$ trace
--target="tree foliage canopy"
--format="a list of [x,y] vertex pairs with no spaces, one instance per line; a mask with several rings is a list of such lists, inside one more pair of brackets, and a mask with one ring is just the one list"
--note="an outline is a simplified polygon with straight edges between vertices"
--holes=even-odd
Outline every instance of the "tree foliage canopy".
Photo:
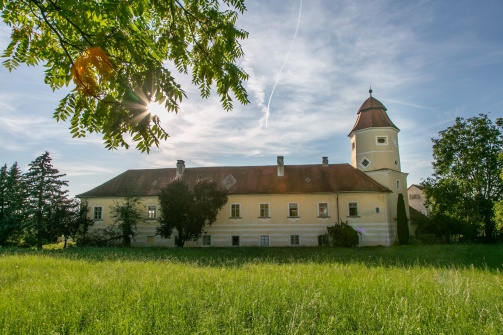
[[228,201],[227,192],[219,188],[217,183],[206,180],[202,180],[197,183],[191,191],[189,187],[182,179],[178,178],[162,189],[159,198],[161,214],[160,223],[157,229],[157,233],[164,238],[170,238],[175,228],[177,230],[176,245],[182,247],[186,241],[195,241],[201,237],[205,225],[210,225],[215,222],[219,211]]
[[409,231],[408,220],[406,212],[404,197],[402,193],[398,193],[397,210],[397,234],[399,243],[402,245],[408,244],[409,240]]
[[131,242],[138,233],[137,228],[137,224],[144,220],[145,215],[140,206],[141,204],[139,197],[128,195],[121,200],[114,203],[110,208],[111,217],[114,221],[114,226],[113,228],[116,232],[116,236],[121,239],[123,245],[127,247],[131,246]]
[[178,112],[185,93],[175,79],[175,72],[189,74],[203,97],[207,98],[214,86],[224,109],[229,111],[233,106],[231,93],[243,104],[248,102],[247,94],[242,84],[248,76],[235,62],[243,53],[239,40],[246,38],[248,34],[235,26],[238,15],[246,10],[243,0],[167,0],[163,1],[151,0],[69,0],[65,1],[45,0],[0,0],[3,21],[11,27],[11,41],[3,53],[5,67],[11,71],[23,63],[30,65],[44,64],[45,68],[45,81],[54,91],[72,83],[76,86],[60,103],[54,114],[56,120],[69,120],[71,133],[75,137],[82,137],[89,133],[102,133],[106,148],[129,147],[126,135],[130,135],[138,150],[149,152],[151,146],[168,137],[168,133],[162,128],[159,117],[149,112],[146,105],[150,102],[163,103],[167,111]]
[[433,166],[435,173],[433,177],[427,179],[423,184],[433,214],[438,213],[451,215],[474,224],[481,223],[484,228],[485,237],[489,240],[493,239],[495,233],[494,210],[494,204],[503,197],[503,180],[499,177],[503,169],[503,119],[498,118],[494,124],[485,113],[478,116],[467,119],[457,118],[455,124],[440,132],[438,139],[433,139]]
[[26,206],[29,219],[29,224],[27,228],[31,229],[37,240],[37,248],[42,249],[44,237],[51,237],[55,236],[51,232],[52,227],[51,223],[57,208],[63,205],[67,199],[68,190],[63,189],[64,186],[68,186],[68,182],[61,179],[66,174],[60,174],[58,169],[54,168],[52,164],[52,159],[47,151],[29,164],[29,171],[25,174],[27,189],[27,199]]

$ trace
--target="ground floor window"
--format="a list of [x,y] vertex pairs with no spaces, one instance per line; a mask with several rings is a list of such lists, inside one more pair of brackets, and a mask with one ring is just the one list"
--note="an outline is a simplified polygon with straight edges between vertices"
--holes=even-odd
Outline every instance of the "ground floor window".
[[269,235],[260,235],[260,246],[269,246]]
[[155,236],[147,236],[146,239],[146,246],[149,247],[155,246]]
[[239,246],[240,244],[240,236],[232,236],[231,239],[231,245],[234,246]]
[[202,238],[202,245],[205,246],[211,246],[211,235],[204,235]]
[[300,244],[300,236],[298,235],[290,235],[290,245],[293,246],[299,246]]

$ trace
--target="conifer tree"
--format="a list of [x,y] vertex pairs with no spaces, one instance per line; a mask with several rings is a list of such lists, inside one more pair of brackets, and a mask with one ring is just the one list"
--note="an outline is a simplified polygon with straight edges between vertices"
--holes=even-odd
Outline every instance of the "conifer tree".
[[404,198],[402,193],[398,194],[397,211],[397,232],[399,243],[403,245],[408,244],[409,236],[408,219],[406,213]]
[[36,243],[38,250],[42,249],[44,238],[49,239],[53,239],[58,236],[54,236],[56,230],[51,229],[50,225],[56,208],[57,208],[67,200],[67,190],[63,190],[62,187],[68,186],[68,182],[60,179],[66,174],[60,174],[58,170],[52,166],[49,152],[46,152],[29,164],[30,168],[26,175],[27,189],[28,195],[27,210],[29,217],[27,224],[27,234],[36,236]]
[[9,240],[11,241],[21,233],[21,227],[25,213],[24,209],[25,197],[24,177],[18,166],[15,162],[8,170],[6,165],[3,166],[0,171],[0,245],[5,245]]

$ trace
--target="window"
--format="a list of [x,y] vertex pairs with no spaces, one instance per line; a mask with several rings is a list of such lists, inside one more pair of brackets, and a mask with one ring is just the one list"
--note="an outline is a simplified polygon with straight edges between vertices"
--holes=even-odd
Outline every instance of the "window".
[[[202,236],[202,245],[205,246],[211,246],[211,235],[206,235]],[[238,244],[239,246],[239,243]]]
[[298,217],[298,203],[289,203],[289,209],[288,216],[291,217]]
[[234,246],[240,246],[240,236],[232,236],[231,239],[231,245]]
[[156,217],[157,209],[155,205],[149,205],[147,208],[147,219],[156,219]]
[[146,246],[149,247],[155,246],[155,236],[146,236]]
[[265,247],[265,246],[269,246],[269,235],[260,235],[260,246]]
[[94,207],[94,211],[93,216],[94,220],[101,220],[103,219],[102,212],[102,207]]
[[360,163],[360,165],[364,167],[365,168],[367,168],[371,163],[367,158],[363,158]]
[[239,218],[240,216],[240,204],[231,204],[231,218]]
[[380,214],[380,207],[375,207],[375,214]]
[[260,204],[259,216],[263,218],[265,218],[269,217],[269,204]]
[[328,217],[328,204],[326,203],[319,203],[318,206],[318,216],[321,217]]
[[300,244],[300,236],[298,235],[290,235],[290,245],[293,246],[299,246]]
[[396,182],[396,186],[397,190],[400,190],[401,187],[400,182],[398,179]]
[[419,194],[409,194],[409,199],[412,200],[417,200],[421,199],[421,195]]
[[349,212],[349,216],[358,216],[358,207],[356,202],[349,202],[348,205]]
[[388,140],[387,136],[378,136],[377,138],[376,136],[376,141],[377,145],[386,145],[388,144]]
[[352,142],[352,150],[355,150],[356,146],[355,142]]

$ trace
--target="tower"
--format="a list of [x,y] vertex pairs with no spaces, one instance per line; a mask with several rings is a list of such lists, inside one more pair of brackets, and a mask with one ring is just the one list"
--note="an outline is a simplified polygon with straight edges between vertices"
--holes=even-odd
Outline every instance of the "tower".
[[387,214],[390,225],[390,240],[393,241],[396,236],[396,228],[397,206],[398,194],[402,193],[404,197],[407,215],[409,218],[409,213],[407,193],[407,173],[402,172],[401,168],[398,137],[399,128],[393,123],[386,112],[386,107],[378,100],[372,97],[372,89],[369,89],[370,96],[362,105],[358,111],[356,123],[348,136],[350,138],[351,148],[352,166],[362,171],[370,177],[387,188],[392,192],[387,195]]
[[352,155],[352,166],[364,172],[386,169],[401,172],[399,149],[398,144],[398,133],[400,130],[395,126],[386,113],[386,109],[383,104],[372,96],[372,90],[369,90],[370,96],[362,105],[357,114],[357,119],[355,124],[349,135],[351,143]]

